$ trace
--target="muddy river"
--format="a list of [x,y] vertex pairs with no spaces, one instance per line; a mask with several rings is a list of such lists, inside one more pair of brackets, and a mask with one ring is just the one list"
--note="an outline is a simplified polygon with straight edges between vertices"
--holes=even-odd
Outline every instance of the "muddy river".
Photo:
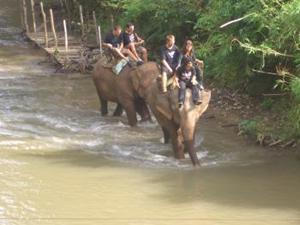
[[47,62],[44,53],[25,42],[20,36],[18,5],[16,0],[0,0],[0,187],[0,225],[63,225],[67,224],[158,225],[190,224],[269,225],[300,224],[300,160],[293,154],[266,150],[246,142],[212,120],[203,119],[200,123],[200,131],[197,135],[197,150],[202,166],[198,169],[193,169],[189,160],[179,162],[172,157],[171,146],[162,144],[162,134],[157,123],[145,123],[136,128],[127,127],[126,118],[100,117],[99,104],[90,75],[55,73],[55,68]]

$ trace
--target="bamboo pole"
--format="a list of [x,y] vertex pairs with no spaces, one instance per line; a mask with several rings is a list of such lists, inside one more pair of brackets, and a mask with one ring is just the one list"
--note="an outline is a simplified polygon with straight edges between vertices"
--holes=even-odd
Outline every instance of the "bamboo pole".
[[98,45],[99,43],[98,28],[97,24],[96,15],[95,11],[94,10],[93,13],[93,18],[95,29],[96,35],[96,39]]
[[21,22],[22,29],[25,30],[24,17],[23,13],[24,15],[23,8],[23,4],[22,0],[18,1],[20,2],[19,6],[20,8]]
[[101,28],[99,24],[98,29],[98,33],[99,45],[100,53],[101,57],[103,53],[102,46],[102,41],[101,32]]
[[25,31],[28,32],[29,32],[29,28],[27,14],[27,5],[26,0],[23,0],[23,13],[24,19]]
[[57,50],[58,46],[58,43],[57,36],[55,28],[55,24],[54,20],[53,11],[51,8],[49,11],[50,12],[51,24],[53,34],[55,43],[55,47]]
[[84,23],[83,14],[82,5],[79,5],[80,20],[81,25],[82,37],[84,36],[84,31],[85,33],[84,28]]
[[[68,53],[68,38],[67,27],[66,21],[64,18],[63,23],[64,29],[65,43],[65,49],[66,53],[67,53]],[[69,54],[66,54],[67,59],[68,57],[68,55]]]
[[48,39],[47,24],[46,15],[44,10],[43,3],[44,2],[40,2],[40,5],[42,14],[44,27],[45,39],[45,46],[47,49],[49,45],[48,44]]
[[114,27],[114,17],[112,13],[111,16],[110,15],[112,30]]
[[33,26],[33,30],[36,34],[36,20],[35,16],[34,3],[35,5],[34,0],[29,1],[31,2],[31,6],[32,18]]

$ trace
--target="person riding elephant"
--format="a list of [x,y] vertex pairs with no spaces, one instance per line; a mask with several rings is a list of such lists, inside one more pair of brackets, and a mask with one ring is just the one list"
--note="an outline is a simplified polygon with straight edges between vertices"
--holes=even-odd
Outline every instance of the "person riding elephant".
[[160,55],[161,59],[161,74],[162,92],[165,93],[167,92],[167,85],[168,79],[174,76],[175,76],[176,70],[180,67],[181,59],[181,54],[179,50],[175,44],[175,36],[173,35],[167,35],[166,38],[166,44],[161,49]]
[[137,57],[129,50],[125,48],[124,49],[124,44],[123,39],[122,30],[120,25],[115,25],[112,31],[108,33],[105,37],[103,45],[106,48],[114,55],[118,57],[127,61],[128,61],[128,58],[125,56],[129,56],[129,58],[138,63],[139,61]]
[[180,110],[184,105],[186,92],[186,88],[190,88],[192,90],[192,94],[193,102],[196,105],[202,104],[199,95],[199,90],[197,85],[198,83],[196,80],[196,72],[192,62],[190,58],[185,58],[182,66],[178,68],[176,72],[178,85],[179,89],[178,94],[178,106]]
[[[145,63],[148,61],[148,56],[147,49],[141,45],[145,44],[144,43],[144,40],[138,36],[138,35],[134,30],[134,24],[130,23],[128,23],[124,32],[123,31],[123,35],[124,47],[132,52],[139,60],[140,64]],[[140,57],[141,54],[142,60]]]
[[192,61],[194,67],[196,72],[196,79],[199,85],[198,85],[201,91],[202,90],[204,89],[203,84],[203,71],[204,63],[203,61],[196,58],[193,47],[193,42],[189,39],[185,41],[183,48],[182,55],[183,55],[182,62],[183,62],[187,59],[191,61]]

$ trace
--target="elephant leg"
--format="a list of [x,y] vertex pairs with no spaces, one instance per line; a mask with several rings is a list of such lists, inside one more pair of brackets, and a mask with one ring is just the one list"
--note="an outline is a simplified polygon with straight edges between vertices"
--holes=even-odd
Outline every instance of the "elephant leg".
[[193,140],[189,141],[184,141],[185,150],[186,148],[190,156],[192,162],[194,166],[200,166],[200,163],[195,150],[194,149],[194,141]]
[[181,135],[180,133],[180,129],[173,127],[171,130],[170,134],[171,134],[172,145],[175,156],[178,159],[183,159],[185,158],[184,151],[184,146],[182,140],[183,140]]
[[121,116],[123,112],[123,108],[121,104],[118,103],[116,108],[113,114],[113,116],[117,116],[117,117]]
[[129,125],[132,126],[136,126],[137,124],[137,120],[135,107],[134,102],[129,100],[130,101],[127,101],[124,105],[123,103],[123,107],[127,115]]
[[106,116],[108,113],[108,102],[105,100],[101,98],[100,99],[101,104],[101,108],[100,112],[101,110],[101,115],[104,116]]
[[135,104],[137,113],[141,116],[141,120],[144,121],[151,121],[151,115],[149,109],[147,105],[143,99],[140,99],[136,101]]
[[162,126],[162,130],[164,135],[164,143],[167,144],[169,143],[170,139],[170,135],[167,129],[163,127]]

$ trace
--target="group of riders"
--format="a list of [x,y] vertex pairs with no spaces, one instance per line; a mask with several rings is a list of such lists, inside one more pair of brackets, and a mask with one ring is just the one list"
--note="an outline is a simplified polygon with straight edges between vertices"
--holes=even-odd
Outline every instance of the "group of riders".
[[[190,88],[192,91],[192,98],[195,105],[198,105],[202,103],[202,99],[199,91],[203,90],[203,78],[202,74],[203,62],[195,57],[192,40],[186,40],[181,52],[175,44],[175,35],[167,35],[165,44],[161,49],[160,55],[161,67],[161,73],[160,77],[161,81],[161,89],[162,93],[167,93],[168,80],[172,79],[179,88],[178,101],[179,110],[183,107],[185,98],[186,88]],[[134,29],[134,24],[128,23],[123,33],[121,26],[117,25],[114,26],[112,31],[106,35],[103,45],[111,53],[118,56],[120,58],[127,61],[128,65],[132,67],[132,60],[138,67],[148,61],[148,56],[146,48],[143,48],[144,40],[138,36]]]

